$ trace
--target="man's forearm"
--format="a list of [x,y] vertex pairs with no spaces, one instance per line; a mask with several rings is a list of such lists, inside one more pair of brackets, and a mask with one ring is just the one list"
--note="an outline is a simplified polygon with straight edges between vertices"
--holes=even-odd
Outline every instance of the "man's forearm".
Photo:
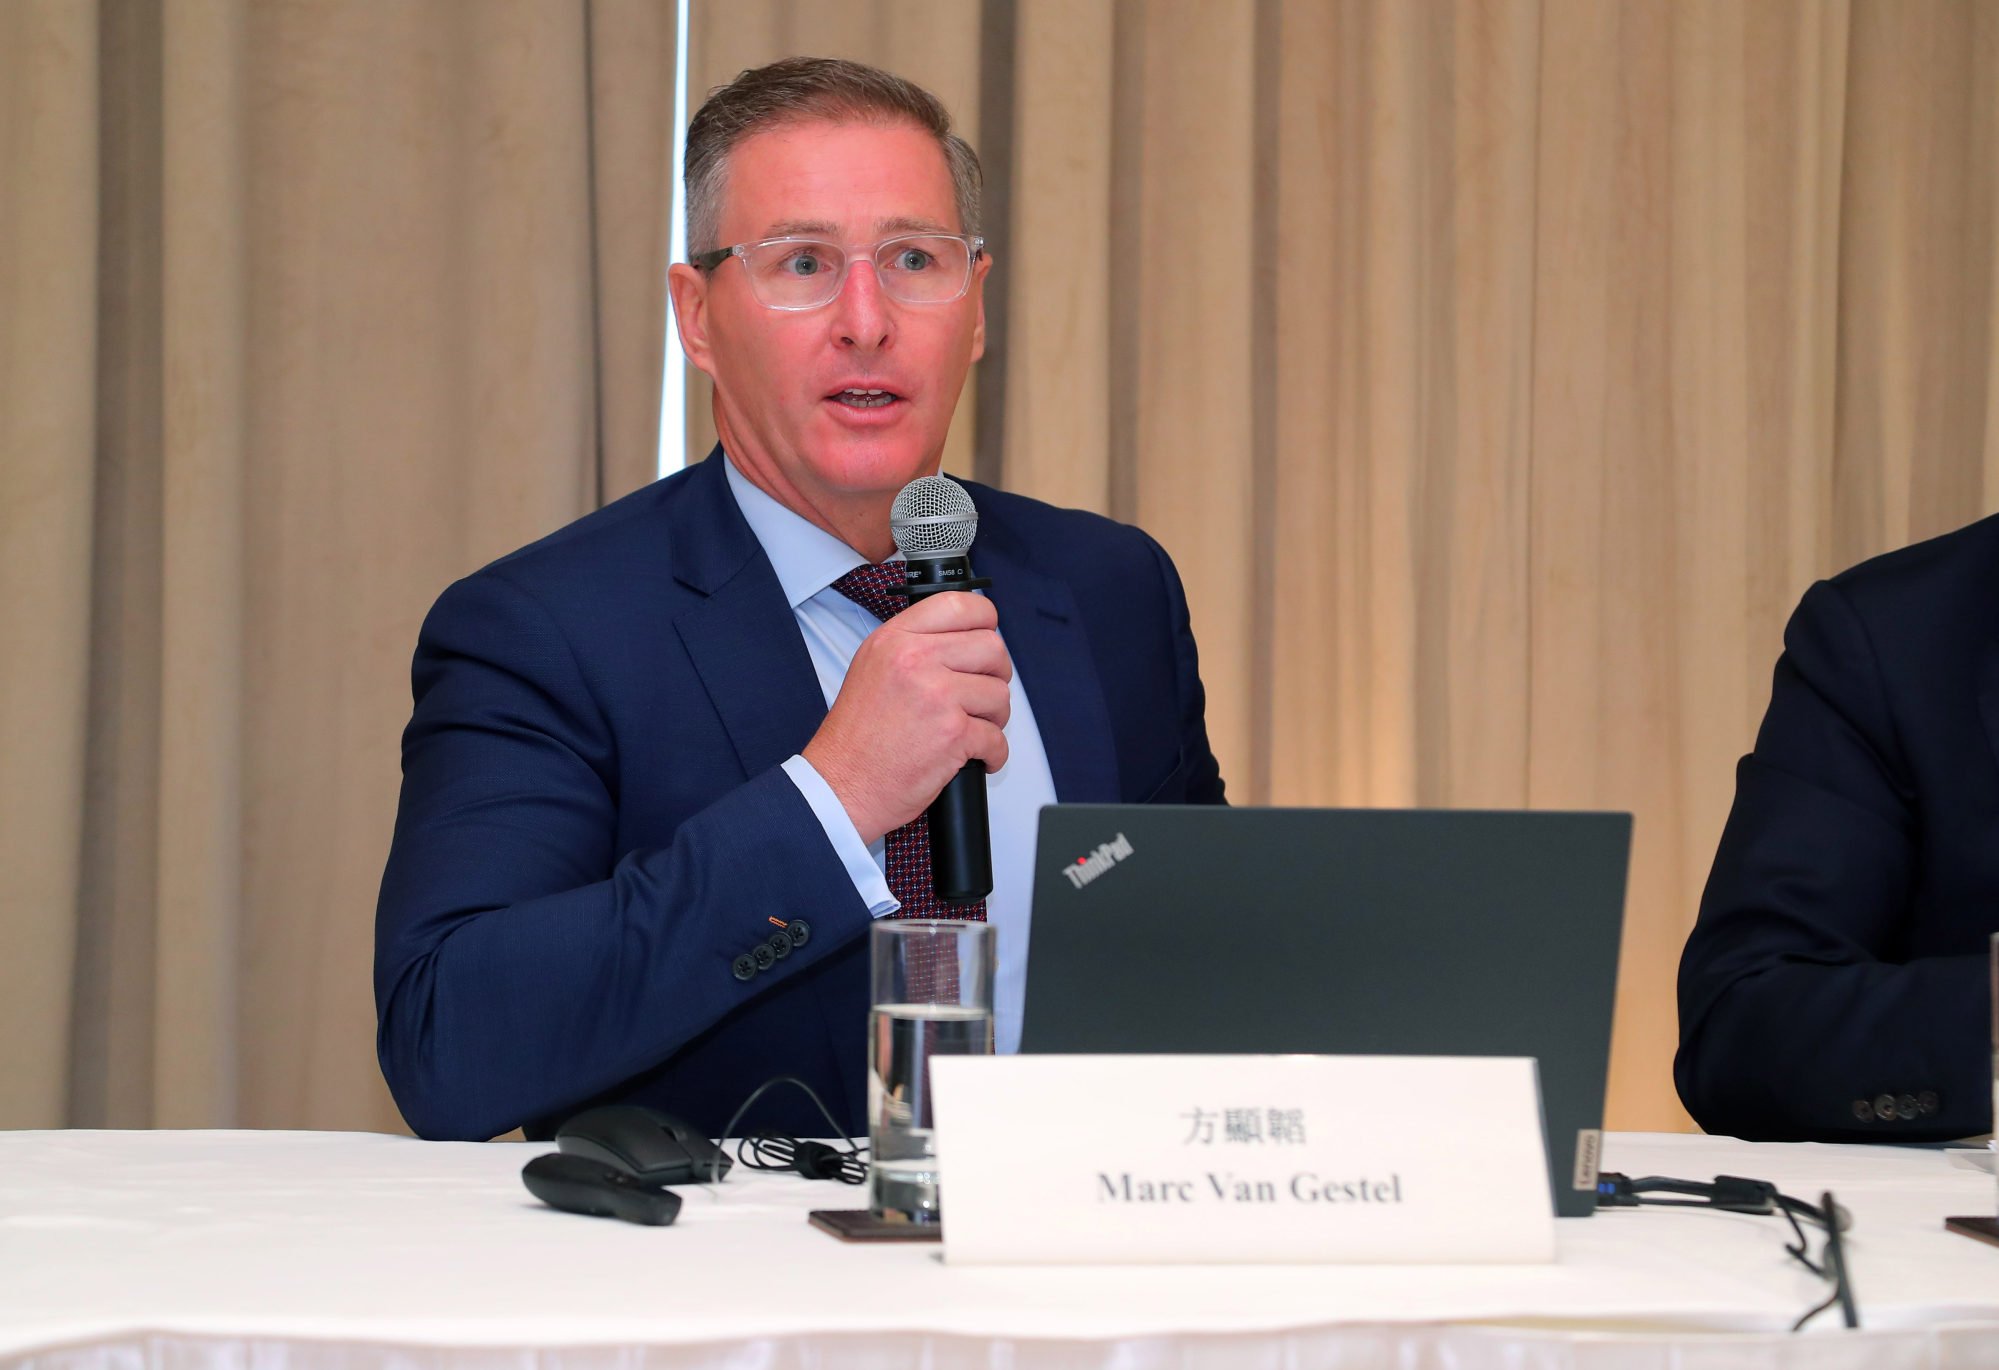
[[1879,962],[1829,965],[1780,960],[1737,981],[1721,994],[1685,1039],[1675,1068],[1683,1099],[1707,1131],[1770,1140],[1839,1137],[1870,1141],[1944,1140],[1988,1131],[1992,1124],[1989,1064],[1990,1003],[1988,957],[1965,955],[1918,959],[1901,965]]
[[[813,965],[868,926],[869,913],[791,777],[774,770],[740,787],[682,825],[670,845],[624,856],[608,879],[495,907],[455,911],[426,906],[426,891],[452,883],[442,871],[470,855],[445,832],[408,834],[398,842],[384,883],[378,953],[379,1052],[392,1093],[415,1132],[433,1138],[483,1139],[570,1106],[653,1066],[742,1004]],[[812,938],[788,957],[745,981],[732,971],[737,957],[773,932],[771,917],[808,919]]]

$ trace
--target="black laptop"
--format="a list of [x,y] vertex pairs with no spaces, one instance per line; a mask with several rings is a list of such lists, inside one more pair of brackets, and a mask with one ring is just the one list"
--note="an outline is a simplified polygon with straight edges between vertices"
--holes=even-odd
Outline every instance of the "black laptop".
[[[1051,1053],[1266,1053],[1523,1056],[1537,1058],[1556,1212],[1563,1217],[1593,1213],[1631,827],[1628,813],[1275,809],[1059,804],[1041,811],[1021,1051]],[[1434,1126],[1464,1128],[1467,1161],[1477,1159],[1476,1122],[1438,1114]]]

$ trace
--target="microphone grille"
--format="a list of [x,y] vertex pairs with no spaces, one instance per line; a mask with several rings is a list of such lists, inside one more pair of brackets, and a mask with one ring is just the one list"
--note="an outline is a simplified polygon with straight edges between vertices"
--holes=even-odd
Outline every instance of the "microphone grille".
[[909,483],[899,492],[891,508],[890,529],[898,549],[908,558],[959,555],[968,551],[977,533],[977,510],[968,492],[954,480],[941,475],[923,477]]

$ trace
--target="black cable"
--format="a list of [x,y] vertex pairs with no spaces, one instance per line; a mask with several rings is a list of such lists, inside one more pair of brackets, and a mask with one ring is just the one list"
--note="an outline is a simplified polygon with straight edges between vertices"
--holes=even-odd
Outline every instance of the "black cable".
[[1856,1298],[1846,1264],[1843,1233],[1850,1221],[1829,1190],[1822,1192],[1821,1203],[1823,1209],[1832,1221],[1828,1224],[1824,1260],[1830,1269],[1845,1326],[1856,1330],[1860,1325]]
[[1829,1277],[1829,1272],[1820,1264],[1810,1259],[1808,1240],[1796,1215],[1787,1207],[1781,1210],[1791,1226],[1796,1240],[1786,1245],[1786,1252],[1814,1274],[1824,1278]]
[[750,1168],[771,1171],[793,1171],[810,1179],[824,1179],[857,1185],[867,1182],[868,1166],[859,1149],[842,1152],[826,1143],[800,1139],[781,1133],[761,1132],[738,1139],[737,1160]]
[[[1828,1295],[1825,1299],[1802,1314],[1791,1326],[1789,1330],[1793,1333],[1800,1332],[1813,1319],[1840,1300],[1840,1293],[1836,1288],[1833,1293]],[[1853,1328],[1856,1323],[1849,1321],[1846,1325]]]
[[[1856,1330],[1861,1324],[1845,1260],[1842,1234],[1851,1224],[1851,1215],[1838,1205],[1830,1191],[1824,1192],[1818,1205],[1782,1193],[1771,1182],[1719,1175],[1711,1183],[1656,1176],[1634,1179],[1615,1172],[1602,1172],[1597,1188],[1601,1207],[1704,1207],[1755,1215],[1782,1214],[1790,1224],[1796,1241],[1786,1242],[1785,1253],[1817,1276],[1833,1283],[1831,1295],[1799,1317],[1790,1330],[1796,1332],[1835,1303],[1840,1306],[1845,1326]],[[1818,1224],[1827,1234],[1821,1258],[1814,1262],[1800,1218]],[[1686,1198],[1645,1197],[1656,1192],[1690,1196]]]
[[730,1118],[717,1141],[716,1155],[711,1161],[710,1184],[720,1183],[720,1166],[723,1155],[721,1146],[750,1107],[769,1090],[781,1084],[792,1084],[805,1092],[828,1122],[832,1135],[846,1142],[850,1154],[857,1157],[861,1150],[850,1136],[843,1131],[824,1102],[812,1087],[800,1078],[788,1075],[773,1078],[758,1086],[738,1108]]

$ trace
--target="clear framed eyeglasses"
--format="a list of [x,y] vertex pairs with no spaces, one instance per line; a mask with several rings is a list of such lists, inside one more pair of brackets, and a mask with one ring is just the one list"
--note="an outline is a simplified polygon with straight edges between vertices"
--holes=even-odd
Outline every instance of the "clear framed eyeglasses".
[[[781,310],[810,310],[831,303],[841,292],[852,258],[848,249],[827,241],[798,237],[783,237],[715,249],[690,258],[692,266],[711,273],[733,256],[741,260],[755,298],[765,307]],[[885,294],[904,304],[942,304],[961,298],[969,287],[973,266],[983,253],[983,237],[939,234],[904,234],[883,239],[865,250]]]

